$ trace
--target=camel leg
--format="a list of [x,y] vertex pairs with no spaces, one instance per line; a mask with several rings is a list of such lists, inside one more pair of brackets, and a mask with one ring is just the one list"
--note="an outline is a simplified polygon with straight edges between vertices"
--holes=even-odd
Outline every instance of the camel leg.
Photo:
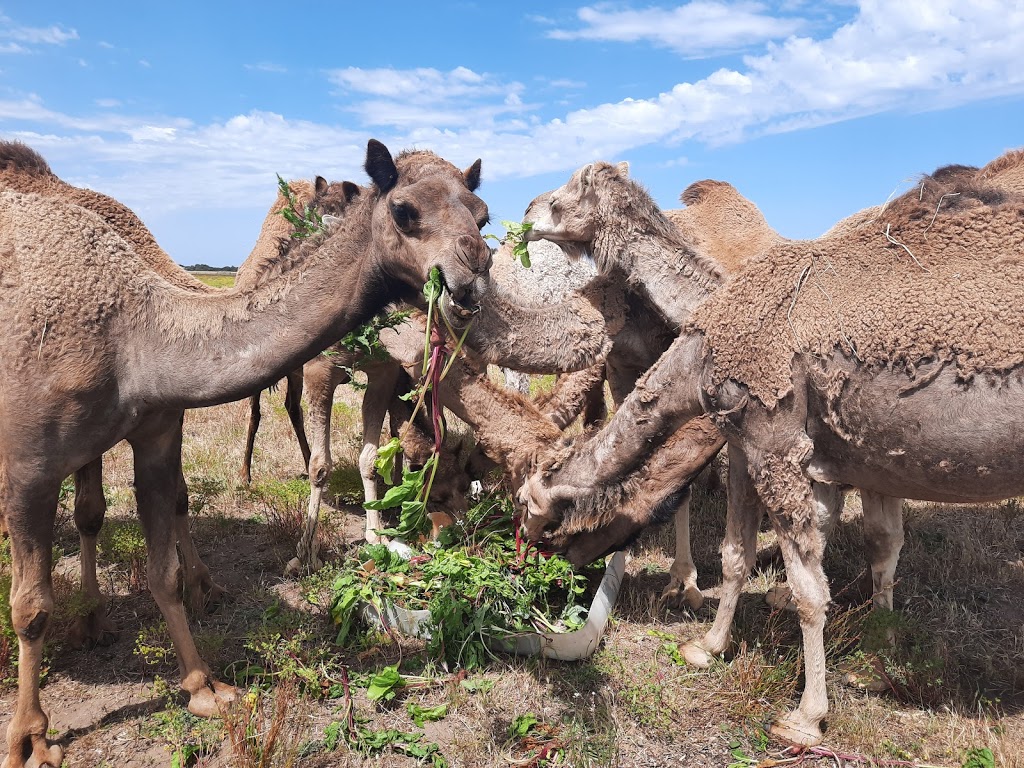
[[179,471],[178,478],[175,511],[175,533],[184,566],[184,592],[188,600],[189,608],[196,613],[214,610],[228,592],[214,581],[208,567],[199,555],[190,531],[189,520],[188,489],[183,473]]
[[311,453],[304,425],[304,419],[301,404],[303,389],[303,374],[302,369],[289,373],[286,378],[285,406],[303,458],[303,466],[308,470]]
[[318,356],[306,364],[303,369],[304,382],[309,410],[308,419],[311,428],[312,440],[308,469],[310,492],[306,516],[296,555],[286,566],[286,575],[292,575],[305,571],[314,571],[319,568],[317,530],[319,511],[324,489],[328,481],[332,464],[330,449],[330,435],[331,415],[334,393],[342,375],[326,357]]
[[250,397],[249,401],[250,405],[250,413],[247,431],[246,443],[242,468],[240,473],[242,481],[247,485],[251,483],[251,469],[254,446],[256,436],[261,420],[261,415],[260,398],[262,393],[258,393]]
[[828,711],[823,634],[828,604],[830,599],[828,583],[822,567],[822,557],[825,540],[820,520],[830,517],[837,517],[843,501],[842,487],[807,481],[795,466],[792,471],[783,473],[782,483],[772,479],[763,481],[764,486],[786,487],[792,500],[796,491],[806,490],[805,504],[814,506],[810,516],[799,509],[771,510],[770,513],[784,559],[789,586],[793,593],[801,625],[805,680],[804,690],[797,708],[776,720],[770,728],[775,736],[792,743],[807,746],[819,744],[823,737],[820,725]]
[[51,744],[45,739],[50,721],[40,706],[39,679],[45,631],[54,607],[51,576],[53,531],[58,496],[59,478],[48,487],[20,487],[15,490],[5,482],[2,505],[6,512],[12,559],[12,582],[10,596],[12,625],[18,637],[18,696],[13,717],[7,730],[8,755],[1,768],[60,768],[63,758],[62,748]]
[[873,602],[874,607],[889,610],[893,609],[893,591],[895,572],[904,540],[902,512],[904,499],[885,496],[872,492],[861,490],[864,519],[864,537],[872,574]]
[[88,613],[78,618],[70,631],[69,640],[74,647],[82,647],[88,644],[109,645],[116,638],[116,627],[106,614],[106,601],[100,590],[97,575],[97,537],[102,526],[107,508],[102,485],[102,457],[98,457],[74,474],[75,494],[74,520],[80,536],[81,589],[90,607]]
[[675,518],[675,558],[670,570],[670,581],[660,598],[663,603],[679,605],[682,601],[693,610],[699,609],[703,604],[704,597],[697,586],[697,570],[692,558],[690,538],[689,511],[692,494],[688,491],[677,507]]
[[[359,457],[359,469],[364,490],[364,499],[369,502],[377,499],[376,471],[375,466],[384,418],[395,395],[397,384],[401,374],[401,368],[396,364],[375,366],[367,372],[367,388],[364,393],[361,412],[363,425],[362,437],[363,447]],[[377,543],[380,538],[376,531],[383,528],[380,511],[365,509],[366,520],[365,527],[365,538],[368,543]],[[395,482],[400,482],[400,468],[397,462],[395,471],[399,476],[394,478]]]
[[720,600],[713,626],[700,641],[687,643],[682,650],[688,663],[702,667],[710,666],[713,655],[719,655],[727,649],[730,643],[732,622],[744,585],[756,559],[756,537],[765,509],[749,475],[747,461],[741,449],[729,445],[729,459],[730,463],[726,531],[722,547],[723,582],[720,591]]
[[[791,612],[796,612],[796,605],[791,588],[787,583],[779,583],[768,589],[765,594],[765,602],[775,610],[787,610]],[[818,524],[824,543],[828,541],[839,518],[839,513],[831,514],[827,509],[819,508]],[[839,512],[842,508],[842,503],[840,503]]]
[[177,556],[175,523],[181,465],[181,415],[169,414],[162,418],[156,418],[128,438],[134,452],[136,497],[138,510],[147,545],[147,574],[150,590],[165,619],[177,656],[181,677],[181,687],[190,694],[189,711],[198,716],[210,717],[218,714],[221,706],[233,700],[238,693],[233,687],[216,681],[197,651],[187,620],[180,593],[181,568]]

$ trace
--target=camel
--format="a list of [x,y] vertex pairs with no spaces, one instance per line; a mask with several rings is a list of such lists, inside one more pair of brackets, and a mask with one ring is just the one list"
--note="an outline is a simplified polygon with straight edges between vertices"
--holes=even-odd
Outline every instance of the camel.
[[[532,224],[526,238],[544,238],[560,245],[571,260],[584,252],[592,255],[602,275],[617,275],[631,287],[627,295],[628,319],[615,339],[605,364],[612,399],[618,406],[633,389],[637,379],[669,346],[679,328],[702,296],[688,293],[688,276],[677,260],[686,249],[698,249],[709,268],[703,287],[715,286],[740,269],[751,256],[764,251],[781,238],[767,224],[757,207],[726,183],[707,179],[690,185],[680,197],[686,208],[663,214],[646,191],[629,177],[627,164],[592,163],[578,170],[562,188],[538,196],[529,206],[525,220]],[[681,600],[695,610],[703,603],[689,545],[689,495],[682,497],[676,514],[676,557],[670,572],[670,582],[661,596],[668,601]]]
[[[767,511],[777,534],[801,623],[806,683],[798,707],[772,724],[772,731],[782,739],[805,745],[819,744],[828,707],[822,633],[829,594],[821,563],[824,538],[820,521],[835,518],[845,486],[887,498],[974,503],[1000,500],[1024,493],[1019,460],[1021,445],[1015,417],[1024,400],[1021,300],[1024,296],[1024,197],[990,185],[978,173],[941,169],[867,222],[820,241],[778,243],[697,308],[670,349],[644,377],[602,433],[576,450],[608,459],[593,484],[583,474],[562,478],[569,490],[549,487],[541,472],[524,484],[527,532],[536,538],[551,528],[558,543],[581,555],[617,546],[634,531],[638,510],[613,512],[607,501],[656,500],[657,469],[676,474],[659,491],[669,503],[681,480],[717,449],[716,441],[678,436],[698,420],[715,423],[730,446],[729,500],[721,602],[711,631],[684,649],[688,660],[703,664],[726,649],[739,593],[753,563],[759,518]],[[881,525],[893,524],[899,511],[881,504]],[[649,453],[650,445],[662,443],[681,460]],[[598,501],[581,511],[572,508],[575,497]]]
[[[133,212],[117,200],[92,190],[74,187],[56,176],[42,157],[24,143],[3,140],[0,144],[0,188],[58,198],[81,206],[97,214],[132,246],[139,258],[172,284],[195,293],[212,293],[213,289],[180,268],[157,243],[149,231]],[[102,458],[97,458],[74,473],[75,491],[74,518],[80,537],[81,587],[90,610],[77,619],[69,634],[73,645],[108,644],[115,637],[115,627],[106,616],[105,601],[96,578],[96,542],[107,510],[102,488]],[[185,591],[195,609],[217,602],[225,590],[212,580],[208,569],[192,543],[187,522],[187,488],[183,477],[179,477],[176,524],[183,558]]]
[[[479,364],[510,362],[539,372],[571,371],[604,353],[604,321],[585,301],[566,290],[590,272],[584,267],[569,269],[556,266],[549,247],[542,245],[536,251],[547,276],[539,282],[545,301],[533,294],[520,304],[529,281],[509,266],[513,261],[508,247],[498,253],[505,258],[491,276],[492,285],[467,336],[467,349],[475,350]],[[384,415],[390,413],[392,425],[405,423],[410,407],[398,397],[410,388],[398,362],[384,354],[380,359],[367,359],[339,342],[286,377],[285,404],[309,474],[310,490],[306,520],[295,557],[286,565],[287,574],[319,567],[315,532],[322,498],[332,465],[329,442],[331,410],[335,388],[350,381],[350,370],[363,370],[368,378],[362,404],[363,446],[358,461],[366,501],[377,500],[375,462]],[[459,446],[455,455],[443,455],[446,472],[439,472],[430,493],[440,521],[465,511],[469,479],[464,466],[470,456]],[[281,196],[266,217],[257,246],[239,269],[236,281],[244,288],[260,261],[261,248],[289,234],[287,222],[278,214],[285,201]],[[243,481],[251,483],[251,459],[260,419],[259,395],[250,398],[250,415],[242,472]],[[424,462],[429,452],[425,432],[414,424],[407,437],[406,452],[413,466]],[[377,530],[382,527],[379,512],[366,508],[365,540],[378,542]],[[307,392],[313,446],[308,443],[301,407],[302,392]],[[296,192],[298,204],[306,204],[310,190]],[[359,194],[357,189],[346,192],[349,198]],[[457,324],[464,322],[456,316],[451,321]],[[404,430],[391,427],[394,434]]]
[[57,493],[63,477],[94,460],[122,438],[133,446],[138,510],[147,541],[149,587],[168,624],[192,713],[209,717],[235,690],[215,680],[196,650],[176,585],[180,575],[173,522],[180,463],[180,411],[234,400],[264,388],[394,300],[414,299],[431,269],[437,268],[452,302],[471,305],[485,292],[490,253],[479,231],[489,217],[485,203],[474,193],[480,182],[479,160],[463,172],[429,151],[411,151],[394,158],[382,143],[370,140],[364,167],[375,185],[324,232],[302,243],[287,243],[251,288],[208,295],[190,292],[164,279],[96,214],[66,201],[8,190],[0,191],[0,277],[5,287],[0,316],[7,332],[0,353],[8,377],[0,399],[0,491],[9,529],[13,563],[12,622],[19,637],[19,689],[17,707],[9,728],[6,767],[61,765],[62,749],[47,740],[48,719],[40,706],[38,678],[44,632],[53,608],[50,568]]

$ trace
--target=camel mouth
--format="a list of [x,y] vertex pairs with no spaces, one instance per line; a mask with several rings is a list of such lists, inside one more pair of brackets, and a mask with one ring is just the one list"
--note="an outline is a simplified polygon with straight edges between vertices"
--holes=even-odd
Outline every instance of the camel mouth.
[[443,284],[439,306],[442,313],[452,326],[461,328],[466,326],[480,311],[482,305],[478,302],[473,302],[468,300],[470,292],[464,289],[461,300],[456,297],[446,284]]

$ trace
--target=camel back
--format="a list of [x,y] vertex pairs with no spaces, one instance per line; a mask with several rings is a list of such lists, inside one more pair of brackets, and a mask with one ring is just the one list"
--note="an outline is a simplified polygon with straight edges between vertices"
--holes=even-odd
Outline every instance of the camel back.
[[131,245],[137,254],[170,283],[193,292],[208,293],[214,290],[183,270],[158,244],[150,231],[132,210],[115,199],[90,189],[79,188],[67,183],[54,174],[44,159],[34,150],[19,142],[0,142],[0,188],[60,199],[94,212]]
[[704,333],[715,381],[736,380],[769,408],[792,390],[794,356],[802,353],[828,359],[837,350],[869,367],[903,369],[913,378],[917,366],[934,360],[952,363],[964,381],[980,373],[1002,374],[1024,363],[1024,198],[982,184],[976,175],[955,170],[923,179],[921,186],[894,201],[874,219],[837,237],[782,243],[754,262],[694,313],[690,327]]

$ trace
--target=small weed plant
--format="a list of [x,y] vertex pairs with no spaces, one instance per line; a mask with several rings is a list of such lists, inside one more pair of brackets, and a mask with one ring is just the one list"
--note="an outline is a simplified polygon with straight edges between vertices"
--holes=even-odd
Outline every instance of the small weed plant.
[[146,587],[146,566],[147,554],[145,538],[140,525],[133,521],[120,521],[108,519],[101,530],[97,542],[100,553],[109,561],[125,569],[128,577],[128,588],[133,591],[140,591]]

